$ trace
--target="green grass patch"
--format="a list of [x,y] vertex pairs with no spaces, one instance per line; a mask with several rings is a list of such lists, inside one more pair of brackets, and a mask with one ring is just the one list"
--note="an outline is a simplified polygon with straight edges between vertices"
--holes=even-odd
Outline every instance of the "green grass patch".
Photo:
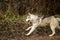
[[19,18],[25,22],[26,22],[26,20],[27,14],[19,17]]

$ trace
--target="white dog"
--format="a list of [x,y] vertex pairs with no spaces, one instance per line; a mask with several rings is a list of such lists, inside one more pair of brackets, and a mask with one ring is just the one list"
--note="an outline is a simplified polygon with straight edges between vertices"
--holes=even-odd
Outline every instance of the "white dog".
[[[49,35],[49,36],[53,36],[55,34],[55,28],[60,28],[59,25],[60,18],[56,18],[54,16],[50,16],[50,17],[43,18],[43,16],[42,17],[38,17],[37,15],[33,15],[34,14],[28,13],[29,15],[27,17],[26,21],[29,21],[32,22],[32,26],[31,26],[27,28],[26,31],[30,30],[28,33],[26,34],[27,36],[30,35],[39,26],[42,26],[43,27],[43,26],[47,26],[49,24],[52,31],[52,34]],[[31,30],[30,29],[31,29]]]

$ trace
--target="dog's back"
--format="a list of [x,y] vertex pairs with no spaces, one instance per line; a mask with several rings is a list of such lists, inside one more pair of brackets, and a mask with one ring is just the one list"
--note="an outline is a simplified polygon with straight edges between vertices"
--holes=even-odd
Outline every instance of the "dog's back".
[[39,23],[41,26],[45,26],[49,24],[50,24],[50,22],[54,20],[51,20],[55,17],[54,16],[50,16],[50,17],[41,18],[39,21]]

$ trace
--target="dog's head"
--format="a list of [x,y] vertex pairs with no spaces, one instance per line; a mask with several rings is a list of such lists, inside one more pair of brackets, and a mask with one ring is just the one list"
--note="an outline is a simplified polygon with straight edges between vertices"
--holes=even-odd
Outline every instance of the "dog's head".
[[28,13],[28,15],[26,19],[27,22],[32,22],[34,21],[39,17],[30,13]]
[[38,18],[38,16],[36,15],[34,15],[30,13],[28,13],[28,15],[26,19],[27,22],[35,22]]
[[26,19],[27,22],[31,22],[32,19],[31,16],[33,14],[29,13],[28,14],[28,15]]

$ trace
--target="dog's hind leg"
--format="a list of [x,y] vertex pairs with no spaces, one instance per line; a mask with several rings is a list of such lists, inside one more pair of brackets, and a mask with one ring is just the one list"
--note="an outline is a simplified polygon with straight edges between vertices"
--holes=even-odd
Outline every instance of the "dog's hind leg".
[[53,36],[55,33],[55,28],[57,27],[52,26],[50,27],[52,31],[52,32],[53,33],[48,36]]

